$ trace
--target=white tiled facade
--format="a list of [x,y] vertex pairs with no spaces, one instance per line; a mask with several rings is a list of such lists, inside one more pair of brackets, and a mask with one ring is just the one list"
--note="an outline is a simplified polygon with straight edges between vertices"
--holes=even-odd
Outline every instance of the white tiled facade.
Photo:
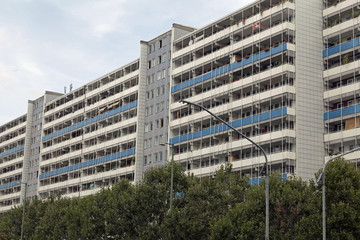
[[[24,187],[26,182],[28,198],[37,195],[45,199],[52,194],[73,197],[87,196],[122,179],[140,182],[147,169],[165,164],[171,156],[171,148],[159,145],[164,141],[174,145],[174,158],[188,172],[200,177],[212,175],[221,164],[231,163],[235,171],[252,179],[252,183],[256,183],[263,173],[264,157],[253,145],[199,109],[178,102],[183,99],[202,105],[228,122],[263,147],[268,155],[270,170],[287,176],[296,175],[305,179],[313,178],[314,174],[331,155],[352,149],[360,144],[360,69],[359,62],[360,30],[359,26],[360,6],[357,0],[336,1],[306,0],[262,0],[251,4],[199,29],[174,24],[172,29],[148,41],[140,41],[140,58],[66,94],[45,93],[43,97],[28,103],[28,113],[0,127],[0,213],[21,202],[25,194]],[[359,161],[359,153],[353,153],[345,158],[355,162]]]

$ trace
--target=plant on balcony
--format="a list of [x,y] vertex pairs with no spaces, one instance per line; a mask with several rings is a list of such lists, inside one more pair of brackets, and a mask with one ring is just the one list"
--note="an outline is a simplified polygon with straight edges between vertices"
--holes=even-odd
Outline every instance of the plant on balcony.
[[242,24],[244,25],[246,22],[246,18],[244,16],[242,19]]
[[345,56],[344,54],[343,60],[343,64],[346,64],[350,62],[349,56],[347,53]]
[[236,62],[239,62],[243,59],[241,57],[237,57],[236,60]]
[[243,57],[246,59],[247,59],[251,56],[248,54],[245,56]]
[[231,27],[232,26],[236,24],[238,24],[238,23],[235,19],[231,19],[230,22]]
[[263,51],[267,52],[268,50],[269,52],[270,48],[268,46],[264,48]]

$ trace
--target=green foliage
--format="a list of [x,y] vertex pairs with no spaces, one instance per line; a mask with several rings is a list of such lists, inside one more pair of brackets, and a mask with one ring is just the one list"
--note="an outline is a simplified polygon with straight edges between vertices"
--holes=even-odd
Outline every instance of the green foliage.
[[[222,166],[214,176],[199,179],[185,174],[180,165],[174,163],[174,188],[173,211],[169,212],[171,164],[153,169],[146,173],[142,182],[135,184],[123,180],[109,188],[102,189],[98,194],[86,197],[69,199],[54,196],[44,201],[35,198],[31,204],[27,203],[24,228],[24,239],[182,239],[263,239],[265,230],[265,200],[264,181],[258,186],[248,186],[248,180],[233,172],[231,165]],[[270,178],[270,239],[293,239],[297,240],[318,239],[322,238],[321,186],[317,186],[314,181],[306,182],[293,177],[284,181],[279,175],[273,174]],[[342,160],[336,160],[328,165],[326,174],[327,224],[327,235],[329,239],[360,239],[360,173],[353,165]],[[22,213],[23,209],[20,205],[0,216],[0,239],[20,239]],[[176,192],[184,192],[185,196],[175,197]]]

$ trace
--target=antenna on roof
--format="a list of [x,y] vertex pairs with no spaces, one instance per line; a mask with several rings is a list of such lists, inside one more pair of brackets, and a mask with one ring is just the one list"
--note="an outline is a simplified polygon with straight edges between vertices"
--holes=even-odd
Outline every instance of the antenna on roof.
[[71,89],[69,91],[71,92],[73,88],[73,86],[71,82],[69,89]]
[[64,94],[66,94],[66,86],[64,86]]

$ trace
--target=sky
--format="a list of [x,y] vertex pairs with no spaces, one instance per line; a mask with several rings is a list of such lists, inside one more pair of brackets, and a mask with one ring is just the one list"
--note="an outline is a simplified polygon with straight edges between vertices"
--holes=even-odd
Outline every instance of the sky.
[[71,83],[75,89],[138,58],[140,51],[140,40],[147,41],[171,29],[173,22],[191,27],[200,28],[254,1],[255,0],[167,0],[149,1],[143,0],[0,0],[0,126],[26,113],[28,100],[34,100],[40,97],[47,91],[64,92],[64,85],[68,90]]

